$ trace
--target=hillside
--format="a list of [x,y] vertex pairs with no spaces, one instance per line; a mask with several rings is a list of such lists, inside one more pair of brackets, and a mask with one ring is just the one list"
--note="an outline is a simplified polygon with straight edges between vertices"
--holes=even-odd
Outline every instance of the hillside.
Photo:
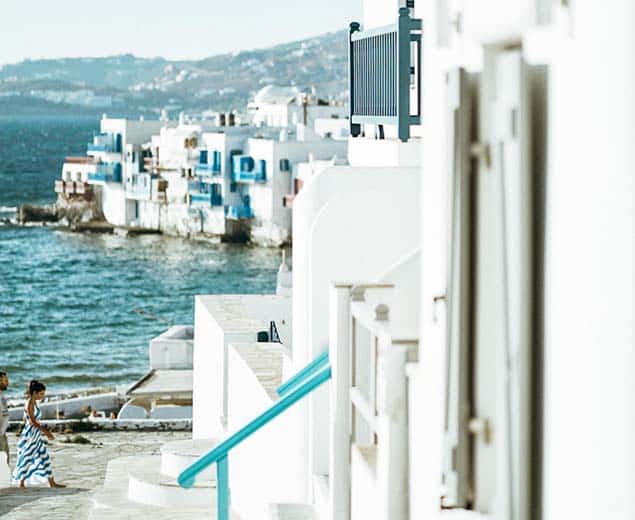
[[164,108],[173,114],[179,111],[198,112],[206,110],[242,110],[249,99],[258,89],[267,84],[296,85],[302,88],[315,87],[322,98],[341,98],[345,96],[347,72],[347,39],[345,30],[313,38],[256,50],[220,55],[193,61],[172,61],[161,58],[142,58],[126,55],[97,58],[74,58],[25,61],[0,67],[0,115],[98,113],[106,111],[111,115],[125,115],[129,116],[158,114]]

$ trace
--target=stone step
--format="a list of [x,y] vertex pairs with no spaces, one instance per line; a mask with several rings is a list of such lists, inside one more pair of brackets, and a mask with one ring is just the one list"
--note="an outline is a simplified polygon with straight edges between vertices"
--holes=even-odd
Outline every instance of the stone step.
[[[194,462],[201,456],[207,453],[220,443],[215,439],[187,439],[185,440],[175,441],[164,444],[161,448],[161,473],[168,476],[176,479],[180,473]],[[213,465],[200,473],[196,482],[215,482],[216,478],[216,467]]]
[[128,498],[132,501],[144,504],[168,507],[205,508],[216,507],[217,492],[215,482],[198,480],[192,488],[186,489],[179,486],[175,478],[161,474],[161,456],[139,458],[128,466]]
[[215,502],[208,503],[203,507],[189,507],[180,503],[176,506],[172,507],[141,503],[129,500],[129,473],[133,472],[140,476],[145,472],[157,471],[159,466],[159,457],[143,457],[129,456],[116,459],[109,462],[107,469],[104,487],[93,494],[93,508],[89,516],[89,520],[120,520],[146,517],[155,520],[171,520],[175,518],[186,520],[212,520],[216,518]]
[[94,506],[89,515],[89,520],[127,520],[131,518],[150,518],[154,520],[172,520],[176,518],[184,520],[216,520],[216,511],[215,507],[206,508],[165,507],[134,502],[129,500],[127,489],[104,488],[95,492],[93,496]]
[[276,503],[274,504],[270,504],[270,513],[269,520],[318,520],[318,516],[314,507],[310,504],[296,503]]

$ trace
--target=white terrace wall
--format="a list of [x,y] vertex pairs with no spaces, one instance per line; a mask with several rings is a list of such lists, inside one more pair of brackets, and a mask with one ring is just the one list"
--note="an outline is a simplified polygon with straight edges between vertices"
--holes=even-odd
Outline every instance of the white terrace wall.
[[[306,485],[306,470],[302,463],[302,452],[305,448],[301,434],[301,424],[302,414],[300,408],[292,407],[246,440],[231,452],[229,459],[230,488],[233,508],[241,518],[267,518],[268,504],[276,502],[287,503],[302,502],[307,500]],[[239,354],[229,345],[229,407],[230,411],[228,431],[235,431],[249,422],[272,405],[274,401],[264,390],[251,368]]]

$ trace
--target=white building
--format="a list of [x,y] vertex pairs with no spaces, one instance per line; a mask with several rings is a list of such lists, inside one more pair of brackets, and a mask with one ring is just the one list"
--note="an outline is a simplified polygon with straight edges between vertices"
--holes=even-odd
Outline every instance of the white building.
[[[56,182],[56,191],[66,200],[96,200],[109,224],[131,231],[154,230],[183,236],[204,235],[227,241],[250,240],[260,245],[281,246],[291,241],[291,212],[284,199],[293,189],[294,165],[310,158],[333,161],[346,155],[347,144],[340,125],[325,126],[321,135],[300,123],[292,129],[256,128],[252,126],[235,126],[235,117],[192,122],[181,116],[177,124],[164,119],[152,122],[102,119],[100,131],[88,146],[88,156],[83,158],[68,158],[63,169],[62,179]],[[330,130],[339,134],[334,138]]]
[[147,147],[151,157],[148,168],[152,174],[153,190],[156,183],[156,196],[150,197],[150,201],[143,204],[138,214],[140,218],[135,222],[142,227],[152,227],[173,234],[187,235],[201,233],[219,237],[225,235],[225,226],[222,205],[212,204],[200,195],[202,188],[200,180],[197,176],[197,166],[200,161],[200,154],[204,147],[204,133],[216,127],[212,122],[188,122],[181,117],[177,126],[165,125],[151,140]]
[[300,123],[312,128],[316,119],[325,118],[339,118],[344,119],[348,114],[347,108],[342,105],[333,104],[327,101],[319,99],[315,92],[307,93],[294,86],[284,86],[267,85],[255,94],[253,101],[249,103],[248,110],[252,117],[252,125],[257,126],[284,127],[292,127]]
[[127,226],[131,218],[130,213],[131,209],[126,197],[126,186],[129,175],[126,167],[126,151],[133,149],[138,150],[141,145],[149,140],[153,134],[161,128],[161,121],[132,120],[108,118],[104,115],[100,123],[100,132],[95,134],[92,141],[87,147],[87,155],[93,159],[97,164],[94,172],[89,172],[87,180],[88,184],[93,186],[100,199],[103,213],[107,221],[114,225]]
[[254,219],[251,226],[251,238],[254,243],[277,246],[291,242],[292,214],[290,209],[285,203],[285,196],[292,191],[295,165],[308,159],[309,155],[318,159],[331,160],[346,156],[347,142],[330,139],[312,138],[303,139],[304,129],[300,126],[292,136],[285,131],[271,137],[263,135],[248,139],[243,154],[234,156],[232,166],[232,180],[236,192],[240,194],[243,201],[248,200]]
[[61,178],[55,180],[55,191],[60,197],[69,202],[77,200],[82,201],[89,201],[94,199],[94,191],[92,185],[88,183],[89,175],[94,176],[99,166],[98,161],[93,157],[85,156],[83,157],[66,157],[63,164]]

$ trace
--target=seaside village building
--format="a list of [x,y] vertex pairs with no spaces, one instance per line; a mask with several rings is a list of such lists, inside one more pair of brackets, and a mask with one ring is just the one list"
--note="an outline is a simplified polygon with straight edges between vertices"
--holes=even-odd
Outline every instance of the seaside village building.
[[[635,519],[635,453],[632,321],[633,23],[631,2],[554,2],[542,0],[492,0],[485,2],[364,1],[364,19],[350,26],[350,131],[347,165],[308,163],[304,185],[293,198],[293,269],[281,266],[276,295],[198,295],[195,301],[192,440],[166,444],[157,457],[128,457],[110,462],[104,488],[96,494],[92,520],[150,516],[160,518],[374,520],[483,519],[494,520]],[[230,159],[232,132],[198,138],[200,172],[229,168],[237,185],[246,170],[252,178],[276,179],[281,158],[291,158],[291,141],[250,137]],[[245,192],[224,185],[209,192],[238,202]],[[254,188],[243,208],[266,204]],[[176,167],[183,168],[198,156],[185,153]]]
[[341,161],[346,158],[348,126],[343,107],[322,102],[313,94],[302,94],[298,89],[269,86],[261,90],[250,107],[256,114],[251,125],[236,125],[236,114],[220,114],[215,120],[189,121],[182,114],[177,122],[170,122],[165,116],[159,121],[102,118],[100,131],[87,146],[87,157],[68,157],[65,161],[61,179],[56,182],[55,188],[62,204],[87,203],[120,232],[162,232],[184,236],[205,235],[228,241],[250,240],[260,245],[279,246],[291,242],[291,210],[286,197],[298,190],[295,167],[306,161]]
[[260,90],[254,97],[253,101],[248,104],[248,112],[252,117],[252,122],[255,126],[288,127],[300,124],[312,128],[318,120],[338,119],[343,120],[348,116],[348,111],[345,106],[333,104],[316,96],[315,89],[308,93],[301,92],[297,87],[282,87],[270,85]]

